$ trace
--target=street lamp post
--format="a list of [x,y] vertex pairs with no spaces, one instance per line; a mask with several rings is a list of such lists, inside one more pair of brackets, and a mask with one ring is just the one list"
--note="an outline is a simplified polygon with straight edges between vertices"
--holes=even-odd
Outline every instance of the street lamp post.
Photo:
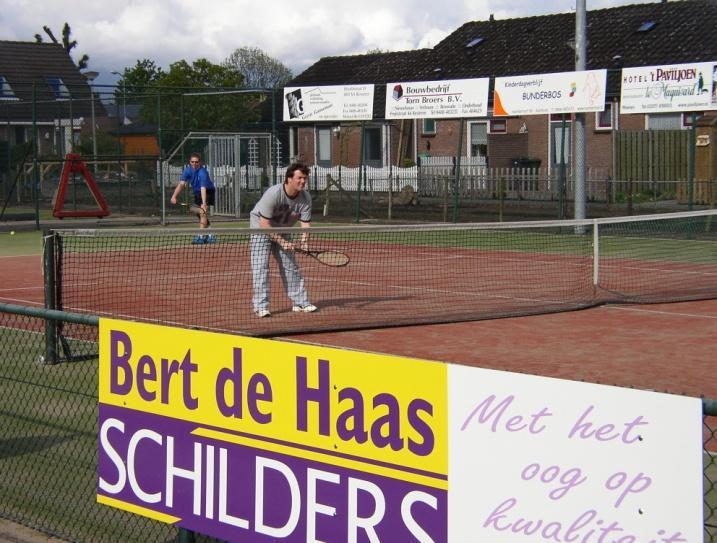
[[123,107],[123,120],[121,124],[126,125],[128,121],[127,117],[126,104],[126,83],[123,76],[120,72],[116,71],[112,71],[111,73],[118,76],[122,77],[122,85]]
[[91,95],[91,113],[92,133],[93,155],[93,167],[95,178],[97,175],[97,165],[96,163],[97,157],[96,124],[95,119],[95,97],[92,83],[97,77],[99,73],[95,71],[88,71],[83,74],[90,85]]

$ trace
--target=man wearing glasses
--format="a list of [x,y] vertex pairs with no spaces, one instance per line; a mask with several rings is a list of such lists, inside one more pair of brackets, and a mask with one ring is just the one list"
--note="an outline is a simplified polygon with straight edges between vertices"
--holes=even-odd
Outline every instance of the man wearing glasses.
[[[171,204],[177,204],[177,198],[187,183],[191,184],[194,194],[194,203],[200,207],[203,213],[199,214],[199,223],[200,229],[204,229],[208,228],[210,223],[208,219],[209,207],[215,203],[215,187],[206,168],[201,166],[201,155],[198,153],[191,153],[189,164],[185,167],[181,175],[180,180],[171,198]],[[194,238],[192,242],[194,244],[213,243],[217,240],[211,235],[199,235]]]

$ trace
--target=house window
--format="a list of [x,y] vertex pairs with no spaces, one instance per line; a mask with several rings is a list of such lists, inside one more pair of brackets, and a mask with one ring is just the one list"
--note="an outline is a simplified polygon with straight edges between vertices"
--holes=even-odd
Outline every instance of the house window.
[[[682,114],[682,126],[686,128],[690,128],[692,125],[692,112],[686,112]],[[695,112],[696,119],[703,115],[703,112]]]
[[0,100],[16,100],[18,99],[15,94],[8,81],[6,77],[0,74]]
[[652,114],[646,115],[646,130],[678,130],[682,128],[682,113],[664,113],[662,114]]
[[317,127],[316,132],[316,161],[317,165],[325,167],[331,167],[331,127],[325,126],[327,127]]
[[46,80],[55,97],[56,100],[66,100],[71,98],[70,92],[60,77],[50,76],[52,77],[46,77]]
[[571,128],[572,122],[566,119],[563,131],[563,122],[550,122],[551,136],[551,150],[552,148],[551,159],[552,165],[556,166],[562,163],[571,164],[571,143],[572,139]]
[[466,44],[466,48],[470,49],[478,45],[479,44],[484,41],[484,37],[474,37]]
[[507,133],[507,119],[491,119],[490,122],[490,133]]
[[22,126],[14,126],[14,137],[15,135],[14,142],[15,144],[19,144],[23,143],[27,141],[27,137],[26,127]]
[[605,109],[601,112],[595,112],[595,130],[609,130],[613,128],[613,102],[609,102],[605,104]]
[[469,156],[474,157],[487,157],[487,124],[484,122],[469,122],[469,135],[470,139]]
[[652,21],[644,21],[637,30],[637,32],[645,33],[650,31],[651,30],[656,26],[656,22]]
[[423,119],[422,130],[423,135],[436,135],[436,119]]
[[382,146],[381,127],[366,127],[364,133],[364,162],[368,165],[379,167],[382,166]]

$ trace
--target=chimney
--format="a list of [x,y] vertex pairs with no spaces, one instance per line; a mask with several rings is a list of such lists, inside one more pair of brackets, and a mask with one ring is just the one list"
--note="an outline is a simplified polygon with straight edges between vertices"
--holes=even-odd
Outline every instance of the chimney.
[[495,20],[494,18],[494,14],[491,13],[489,17],[489,21],[491,21],[491,22]]

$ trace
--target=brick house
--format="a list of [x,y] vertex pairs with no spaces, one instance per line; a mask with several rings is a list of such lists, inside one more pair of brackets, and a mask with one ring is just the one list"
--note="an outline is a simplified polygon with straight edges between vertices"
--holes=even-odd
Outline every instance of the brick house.
[[[401,165],[422,156],[455,156],[458,149],[459,121],[452,119],[384,120],[385,84],[394,81],[431,81],[490,77],[489,116],[466,119],[461,155],[480,159],[492,167],[511,167],[516,158],[531,157],[549,169],[559,163],[559,144],[563,116],[492,117],[492,85],[495,77],[574,71],[575,13],[567,13],[504,20],[493,19],[466,23],[432,48],[412,51],[323,58],[295,78],[287,86],[375,84],[373,120],[366,123],[365,163],[373,165]],[[606,111],[586,114],[587,167],[612,172],[615,133],[619,130],[686,129],[691,115],[681,113],[619,115],[620,74],[623,67],[717,61],[717,41],[712,38],[717,22],[717,3],[711,0],[689,0],[630,5],[587,12],[587,69],[607,69]],[[359,162],[360,132],[357,124],[329,124],[289,123],[291,154],[312,164],[327,165],[336,164],[355,165]],[[566,121],[569,156],[573,146],[572,116],[568,115]]]
[[[90,125],[92,114],[92,94],[90,85],[63,47],[59,44],[10,41],[0,41],[0,143],[10,147],[32,140],[33,121],[38,128],[38,149],[40,155],[63,154],[70,151],[83,125]],[[105,110],[99,98],[94,96],[95,119],[105,115]],[[36,107],[33,113],[33,93]]]

